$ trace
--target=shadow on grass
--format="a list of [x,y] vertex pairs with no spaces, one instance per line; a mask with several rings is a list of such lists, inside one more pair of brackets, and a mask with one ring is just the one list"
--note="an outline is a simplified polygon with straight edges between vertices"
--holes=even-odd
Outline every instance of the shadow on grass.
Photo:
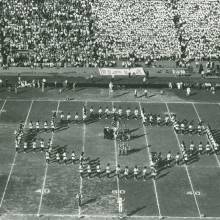
[[79,88],[75,89],[75,92],[77,92],[87,89],[85,88],[81,87],[83,88]]
[[150,98],[156,96],[156,94],[152,94],[147,97]]
[[213,135],[215,140],[216,140],[217,143],[220,143],[220,130],[218,129],[214,129],[211,131]]
[[139,96],[136,98],[140,98],[145,97],[145,94],[143,94]]
[[143,147],[141,148],[136,148],[135,150],[135,148],[128,151],[128,155],[139,152],[147,147]]
[[168,170],[167,172],[162,174],[158,175],[156,179],[160,179],[166,176],[170,173]]
[[145,208],[147,207],[145,206],[141,206],[143,207],[139,207],[133,210],[127,214],[127,216],[131,216],[135,214]]
[[57,132],[65,130],[69,128],[68,124],[69,123],[65,121],[61,121],[60,123],[59,121],[57,128],[54,130]]
[[192,164],[199,161],[200,158],[198,157],[194,157],[192,158],[188,161],[188,165]]
[[28,130],[28,131],[25,135],[25,139],[24,137],[25,141],[28,141],[26,142],[30,145],[37,136],[38,134],[38,132],[34,131],[32,131],[32,132]]
[[142,134],[140,135],[135,135],[131,136],[131,140],[139,138],[144,136],[146,134]]
[[132,129],[131,128],[130,133],[134,132],[140,129],[139,126],[138,128]]
[[61,146],[59,145],[55,145],[57,146],[53,147],[53,150],[56,152],[63,153],[63,151],[66,151],[67,152],[68,145]]
[[96,164],[100,162],[100,158],[98,157],[95,159],[89,159],[89,164],[91,165]]
[[130,93],[129,92],[129,91],[116,95],[114,95],[114,98],[117,98]]
[[82,204],[82,205],[86,205],[94,202],[97,200],[97,197],[93,198],[92,198],[88,200],[83,203]]
[[86,121],[86,125],[88,125],[94,123],[98,121],[98,118],[92,118],[94,119],[89,119]]

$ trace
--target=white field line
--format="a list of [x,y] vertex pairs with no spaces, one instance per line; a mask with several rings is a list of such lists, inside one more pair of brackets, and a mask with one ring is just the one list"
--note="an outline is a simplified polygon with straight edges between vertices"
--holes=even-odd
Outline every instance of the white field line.
[[[158,104],[162,103],[175,104],[203,104],[220,105],[220,103],[216,102],[198,102],[182,101],[161,101],[161,102],[150,100],[131,100],[122,100],[124,101],[119,100],[115,100],[113,101],[117,103],[119,102],[130,103],[138,103],[141,101],[141,103],[147,103]],[[113,100],[105,100],[99,99],[101,100],[95,99],[83,99],[79,100],[79,99],[68,100],[68,101],[64,98],[65,99],[33,99],[33,101],[40,102],[55,102],[60,101],[71,102],[107,102],[112,102]],[[8,97],[7,100],[10,101],[32,101],[32,99],[16,99]],[[0,99],[0,100],[4,100],[5,99]]]
[[[4,124],[6,123],[0,123],[0,127],[8,128],[12,128],[13,127],[14,129],[15,125],[16,124],[12,123]],[[0,114],[1,114],[1,113],[0,112]]]
[[[201,121],[201,119],[197,109],[195,105],[193,104],[195,103],[192,103],[194,110],[199,120]],[[220,162],[216,154],[214,154],[214,155],[216,159],[216,161],[219,167],[220,167]],[[207,135],[206,133],[206,135],[207,139],[211,147],[213,148],[213,147]]]
[[[201,218],[197,216],[192,216],[194,217],[188,216],[189,217],[183,216],[163,216],[164,218],[169,219],[189,219],[187,220],[196,219],[203,219],[216,220],[220,220],[220,217],[208,217],[210,216],[205,217],[201,217]],[[68,214],[60,214],[46,213],[42,213],[42,217],[58,217],[62,218],[69,217],[78,217],[78,215]],[[17,217],[37,217],[37,214],[31,214],[13,213],[10,213],[2,215],[4,217]],[[115,215],[103,215],[99,214],[101,215],[85,215],[82,217],[87,218],[101,218],[105,219],[110,218],[116,218],[119,216]],[[131,219],[138,219],[136,218],[143,219],[148,219],[152,218],[152,219],[161,217],[159,216],[143,216],[133,215],[126,218]]]
[[[193,168],[197,168],[200,169],[198,168],[203,169],[219,169],[219,166],[218,165],[214,166],[216,165],[203,165],[205,166],[201,165],[191,165],[187,167]],[[180,166],[176,166],[176,168],[182,168],[185,166],[183,165],[178,165]]]
[[[5,187],[3,193],[0,203],[0,207],[1,209],[4,199],[7,189],[12,173],[15,165],[15,163],[17,156],[17,152],[15,152],[12,164],[11,165],[10,171],[8,177],[8,179],[7,179]],[[27,123],[27,121],[31,111],[33,103],[33,100],[32,100],[27,114],[24,124],[24,129]],[[4,103],[5,105],[6,101],[6,99]]]
[[[114,144],[115,158],[115,168],[117,168],[118,164],[118,155],[117,142],[115,138],[114,139]],[[118,176],[116,176],[117,186],[117,202],[119,201],[120,195],[120,185]],[[118,202],[118,209],[120,215],[120,213],[119,204]],[[112,109],[114,105],[114,104],[113,100],[112,103]]]
[[[194,103],[199,104],[210,104],[214,105],[216,104],[220,104],[220,103],[210,102],[194,102],[178,101],[160,101],[162,102],[155,101],[151,100],[153,101],[148,100],[144,101],[145,100],[141,100],[141,102],[142,103],[159,104],[163,103],[167,103],[172,104],[172,103],[177,104],[190,104]],[[139,103],[140,101],[134,100],[114,100],[114,102],[119,103]],[[112,100],[103,100],[99,99],[101,100],[95,99],[88,99],[85,101],[90,102],[112,102]],[[76,99],[72,100],[68,100],[68,102],[81,102],[84,100],[79,100]],[[47,101],[49,100],[45,100],[43,101]],[[50,100],[53,101],[55,100]]]
[[[200,219],[202,216],[199,206],[198,201],[196,197],[195,192],[191,178],[189,172],[188,168],[186,164],[184,164],[188,178],[191,188],[191,189],[193,193],[194,198],[197,208],[199,215]],[[179,138],[175,131],[174,130],[173,125],[172,127],[173,133],[175,134],[176,140],[177,140],[180,151],[181,153],[181,150]],[[169,107],[167,103],[165,103],[166,105],[167,110],[169,114],[170,117],[170,111]]]
[[[151,154],[150,150],[148,146],[149,146],[149,140],[148,142],[147,132],[145,127],[143,123],[143,117],[144,117],[143,115],[141,103],[139,101],[139,106],[141,114],[142,119],[142,123],[141,121],[143,127],[146,144],[147,145],[148,155],[150,161],[152,160],[151,155]],[[157,205],[159,216],[160,217],[162,216],[161,213],[160,205],[159,200],[157,189],[156,181],[153,178],[152,180],[153,182],[155,195],[156,199]]]
[[[82,151],[85,152],[85,146],[86,132],[86,123],[83,123],[83,128],[82,126],[83,131],[82,140]],[[82,196],[83,180],[83,179],[80,175],[80,187],[79,191],[81,196]],[[80,205],[78,208],[78,217],[80,217],[82,212]],[[87,101],[85,101],[85,108],[87,105]]]
[[7,99],[5,99],[2,106],[0,110],[0,116],[4,108],[7,101]]
[[7,189],[11,176],[15,165],[15,163],[17,156],[17,151],[14,156],[13,161],[11,165],[11,167],[7,180],[3,193],[0,204],[0,207],[1,209],[4,199]]
[[[44,191],[45,187],[47,174],[48,169],[48,165],[46,162],[45,169],[45,170],[43,182],[41,190],[41,195],[39,204],[38,209],[37,216],[41,215],[40,214],[42,203]],[[57,106],[56,112],[58,112],[60,104],[60,101],[58,101]],[[51,142],[53,142],[54,136],[54,132],[52,132],[51,137]]]

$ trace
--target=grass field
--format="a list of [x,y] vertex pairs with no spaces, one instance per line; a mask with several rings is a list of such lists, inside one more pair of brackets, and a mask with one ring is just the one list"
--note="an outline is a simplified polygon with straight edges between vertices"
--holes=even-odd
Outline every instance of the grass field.
[[[13,132],[21,120],[27,125],[30,120],[35,121],[49,120],[53,111],[71,112],[73,116],[75,112],[81,113],[82,105],[93,106],[96,111],[101,104],[103,108],[114,105],[118,108],[119,104],[124,110],[129,106],[132,110],[136,108],[144,108],[146,113],[162,113],[172,112],[176,113],[178,119],[188,119],[197,122],[199,118],[210,124],[217,138],[220,131],[220,106],[216,103],[170,102],[166,103],[160,102],[110,102],[88,101],[48,101],[13,99],[2,99],[0,103],[0,192],[0,219],[74,219],[83,214],[84,218],[100,219],[111,218],[117,219],[118,213],[117,196],[111,192],[118,189],[125,191],[125,211],[127,216],[133,219],[155,219],[162,216],[173,219],[192,219],[203,218],[203,214],[209,219],[220,219],[220,155],[203,155],[196,161],[188,165],[175,166],[162,171],[154,182],[150,177],[145,182],[141,179],[137,181],[130,179],[126,181],[122,179],[117,180],[115,176],[109,179],[106,177],[89,179],[85,178],[81,179],[78,172],[78,165],[69,164],[67,165],[54,163],[46,164],[44,153],[15,153]],[[118,163],[124,168],[127,164],[129,167],[149,165],[150,151],[161,152],[164,156],[169,150],[174,154],[180,150],[179,144],[183,139],[188,146],[192,139],[197,146],[200,140],[207,143],[207,136],[176,135],[172,127],[144,127],[140,120],[130,120],[125,122],[127,127],[133,130],[131,144],[133,150],[128,156],[119,156],[117,152],[117,146],[114,140],[107,140],[103,138],[103,128],[111,123],[111,119],[103,119],[85,124],[71,124],[67,127],[57,130],[54,134],[42,132],[36,135],[38,139],[42,137],[46,140],[53,137],[53,146],[66,147],[69,157],[73,149],[79,155],[82,151],[93,160],[100,159],[102,169],[109,162],[113,168]],[[83,205],[79,210],[75,197],[79,191],[83,196]]]

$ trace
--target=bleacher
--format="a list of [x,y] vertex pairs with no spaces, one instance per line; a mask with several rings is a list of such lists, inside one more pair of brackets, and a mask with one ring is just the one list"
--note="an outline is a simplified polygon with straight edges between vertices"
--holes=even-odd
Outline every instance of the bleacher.
[[57,0],[53,1],[49,0],[40,1],[32,0],[28,1],[22,0],[4,0],[0,2],[2,10],[0,16],[0,36],[1,52],[5,66],[46,67],[93,67],[116,66],[118,60],[124,61],[128,67],[135,66],[137,62],[147,63],[150,61],[168,59],[176,61],[178,66],[185,66],[193,60],[218,59],[220,55],[220,39],[219,35],[220,23],[220,5],[218,0],[210,0],[206,1],[194,0],[153,0],[149,1],[131,0],[124,1],[108,0]]

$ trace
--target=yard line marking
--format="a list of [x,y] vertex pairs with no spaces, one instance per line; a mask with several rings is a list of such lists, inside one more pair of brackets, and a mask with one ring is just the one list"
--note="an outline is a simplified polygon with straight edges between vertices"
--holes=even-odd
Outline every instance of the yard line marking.
[[[159,217],[163,216],[161,214],[161,212],[159,200],[157,189],[156,181],[153,179],[152,179],[154,187],[155,195],[158,209]],[[151,153],[149,147],[148,148],[149,144],[148,138],[147,136],[147,132],[145,126],[144,127],[143,121],[141,122],[143,127],[145,139],[147,147],[149,160],[152,161]],[[141,103],[139,101],[139,106],[141,114],[142,121],[144,119],[144,115],[143,115]]]
[[[8,97],[7,96],[7,100],[10,101],[32,101],[32,100],[36,102],[38,101],[43,102],[53,102],[57,101],[74,102],[85,102],[83,101],[90,102],[112,102],[113,100],[109,100],[87,99],[75,99],[71,100],[61,99],[26,99],[16,99]],[[142,98],[141,102],[144,103],[149,103],[158,104],[162,103],[175,104],[193,104],[191,103],[200,104],[209,104],[214,105],[219,104],[220,106],[220,103],[216,102],[200,102],[184,101],[164,101],[162,100],[161,102],[152,100],[143,100]],[[119,100],[115,100],[113,101],[117,103],[119,102],[130,103],[138,103],[141,101],[139,100],[125,100],[123,101]],[[5,99],[0,99],[0,100],[4,100]]]
[[6,123],[0,123],[0,126],[3,127],[9,128],[13,127],[14,129],[15,125],[16,124],[12,123],[4,124]]
[[34,101],[32,99],[30,106],[27,116],[24,123],[24,129],[27,124],[28,119],[31,111],[32,107]]
[[[118,165],[118,161],[117,146],[117,142],[115,136],[114,138],[114,143],[115,157],[115,165],[116,169]],[[120,195],[120,185],[118,176],[116,174],[117,189],[117,201],[119,201]],[[118,204],[118,211],[120,215],[120,211],[119,202]],[[114,103],[112,100],[112,108],[114,107]]]
[[[83,129],[82,144],[82,151],[85,152],[85,146],[86,132],[86,124],[84,121],[83,125]],[[83,180],[83,179],[80,175],[80,187],[79,191],[81,196],[82,196]],[[80,206],[78,206],[78,216],[80,219],[82,211]],[[85,101],[85,108],[87,105],[87,101]]]
[[[201,118],[196,107],[194,103],[192,103],[194,110],[199,120],[200,122],[201,120]],[[214,155],[216,159],[216,161],[219,167],[220,167],[220,162],[216,154],[214,152]],[[211,147],[213,148],[213,147],[207,135],[207,134],[206,132],[206,137]]]
[[[184,164],[187,174],[188,178],[191,188],[191,189],[193,193],[194,198],[197,208],[199,215],[200,219],[202,217],[198,202],[197,198],[196,197],[195,192],[191,178],[189,172],[188,168],[186,164]],[[174,130],[173,125],[172,128],[174,134],[175,134],[177,142],[178,142],[178,145],[181,153],[181,149],[180,145],[181,147],[180,141],[178,136]],[[169,107],[167,103],[165,103],[166,105],[167,110],[170,117],[170,111]]]
[[3,104],[0,110],[0,116],[2,112],[6,103],[7,99],[5,99]]
[[[44,192],[43,194],[45,188],[47,173],[48,169],[48,165],[46,162],[44,177],[42,186],[41,190],[41,194],[40,201],[38,208],[37,216],[40,216],[40,212],[42,204],[43,196]],[[58,112],[60,104],[60,101],[57,102],[57,107],[56,112]],[[54,132],[52,132],[51,137],[51,142],[53,143],[54,136]]]
[[[205,219],[216,220],[220,220],[220,217],[208,217],[210,216],[205,217],[201,217],[201,218],[197,216],[176,216],[163,216],[164,218],[171,219],[189,219],[187,220],[194,219]],[[60,214],[46,213],[42,213],[42,216],[49,217],[59,217],[63,218],[68,217],[78,217],[78,215],[72,214]],[[2,215],[4,217],[17,217],[15,216],[22,217],[37,217],[37,214],[33,214],[11,213],[7,213]],[[119,216],[115,215],[103,215],[99,214],[101,215],[84,215],[85,218],[106,218],[104,219],[111,218],[116,218]],[[138,219],[136,218],[142,219],[146,219],[150,218],[155,219],[153,218],[157,218],[160,216],[143,216],[134,215],[127,217],[130,219]]]
[[[86,128],[86,123],[83,123],[83,146],[82,144],[83,153],[85,150],[85,142]],[[87,101],[85,101],[85,108],[87,105]]]
[[[16,159],[18,154],[19,153],[15,152],[12,164],[11,165],[10,171],[8,177],[3,193],[0,204],[0,207],[1,209],[4,199],[7,189],[12,173],[14,168]],[[31,111],[33,103],[33,100],[32,100],[27,114],[24,124],[24,129],[27,123],[27,121]],[[4,103],[5,105],[6,101],[6,99]]]
[[[17,99],[13,97],[14,98],[8,97],[7,96],[8,101],[20,102],[21,100],[21,102],[25,101],[30,102],[30,101],[39,102],[37,101],[41,102],[41,101],[56,102],[60,100],[54,99],[55,100],[50,99],[46,100],[47,99],[42,100],[44,99],[40,100],[42,99],[23,99],[19,98]],[[0,100],[2,100],[1,98]]]
[[[89,102],[112,102],[112,101],[117,103],[121,102],[128,103],[138,103],[141,101],[137,100],[122,100],[124,101],[118,100],[103,100],[89,99],[85,99]],[[189,102],[183,101],[185,100],[181,101],[160,101],[162,102],[145,100],[142,99],[141,102],[146,103],[160,104],[161,103],[168,103],[185,104],[191,104],[194,102],[187,101]],[[212,102],[195,102],[193,103],[202,104],[216,104],[218,103]],[[79,100],[75,99],[73,100],[68,100],[68,102],[81,101],[83,100]]]
[[7,189],[11,176],[14,168],[15,163],[17,156],[17,151],[14,155],[13,161],[11,167],[7,180],[3,193],[0,204],[0,208],[2,208],[2,206],[4,199]]
[[48,169],[48,165],[46,162],[46,166],[44,176],[43,183],[41,191],[40,203],[39,203],[37,215],[38,217],[40,215],[41,205],[42,207],[43,194],[45,186],[47,173]]
[[[201,165],[191,165],[188,167],[192,168],[196,168],[211,169],[219,169],[219,167],[217,164],[216,166],[212,165],[203,165],[205,166]],[[176,166],[176,168],[181,168],[185,166],[182,165],[178,165],[180,166]]]

